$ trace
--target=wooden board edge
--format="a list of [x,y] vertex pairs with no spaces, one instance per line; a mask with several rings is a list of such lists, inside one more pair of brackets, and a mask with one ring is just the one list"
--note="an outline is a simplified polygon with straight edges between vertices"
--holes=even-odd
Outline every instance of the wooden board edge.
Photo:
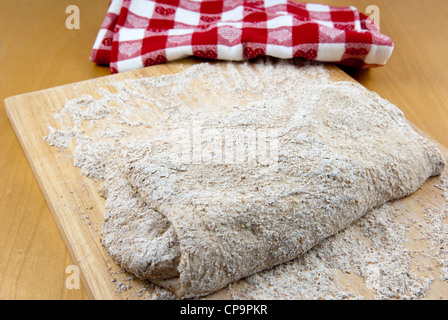
[[[33,174],[38,184],[42,194],[53,217],[53,219],[57,227],[67,249],[70,257],[73,263],[76,264],[81,271],[80,274],[80,278],[83,284],[83,288],[84,288],[89,299],[94,299],[94,295],[88,282],[83,272],[82,273],[82,268],[79,264],[79,260],[70,244],[70,240],[63,225],[62,225],[57,213],[54,205],[52,199],[48,193],[46,188],[40,178],[39,180],[40,173],[36,166],[33,159],[29,153],[29,151],[22,137],[19,133],[18,126],[16,122],[9,109],[10,105],[12,99],[4,99],[6,113],[27,160]],[[16,96],[9,98],[14,98],[18,96]]]

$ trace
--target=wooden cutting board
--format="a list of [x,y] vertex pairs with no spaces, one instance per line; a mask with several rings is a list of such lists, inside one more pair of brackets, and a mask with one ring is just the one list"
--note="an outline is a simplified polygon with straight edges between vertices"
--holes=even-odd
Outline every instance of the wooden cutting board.
[[[104,209],[104,199],[98,194],[98,184],[81,174],[81,170],[73,165],[71,154],[50,146],[43,138],[48,134],[47,124],[54,122],[53,113],[60,111],[66,102],[83,94],[95,95],[96,90],[112,80],[134,79],[144,76],[153,76],[176,73],[198,62],[198,60],[189,59],[181,61],[85,81],[44,90],[10,97],[5,100],[6,111],[31,167],[54,217],[56,223],[73,260],[79,268],[81,280],[91,299],[142,299],[150,296],[155,287],[151,284],[135,279],[129,274],[121,270],[108,255],[100,240]],[[447,207],[448,203],[441,189],[441,177],[430,178],[414,195],[392,203],[396,210],[405,214],[413,221],[424,221],[426,212],[430,209],[441,210]],[[429,289],[427,299],[448,299],[448,282],[439,280],[439,270],[434,258],[430,256],[425,258],[419,257],[416,263],[427,266],[425,275],[432,277],[433,281]],[[359,276],[343,274],[334,279],[342,287],[349,287],[366,298],[372,298],[373,294]],[[247,284],[243,280],[229,288],[209,296],[210,300],[236,297]],[[328,65],[332,79],[355,81],[335,66]],[[407,236],[410,240],[417,239],[427,231],[421,228],[409,228]],[[422,250],[425,244],[417,241],[409,241],[410,250]],[[444,154],[448,158],[448,150],[439,145]],[[448,169],[442,175],[448,180]]]

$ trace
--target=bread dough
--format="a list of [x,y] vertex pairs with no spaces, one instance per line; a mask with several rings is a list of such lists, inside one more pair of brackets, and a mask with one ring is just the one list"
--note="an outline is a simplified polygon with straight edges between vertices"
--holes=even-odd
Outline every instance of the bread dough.
[[[212,109],[178,107],[166,115],[167,129],[152,139],[129,139],[120,144],[105,182],[107,190],[106,214],[102,231],[104,245],[119,264],[142,279],[148,279],[171,290],[180,298],[202,296],[220,289],[234,281],[298,257],[319,242],[343,229],[370,210],[389,201],[412,194],[431,176],[440,174],[446,164],[442,154],[430,141],[415,132],[397,107],[354,82],[330,82],[307,86],[299,92],[290,92],[255,103],[229,107],[225,105]],[[179,149],[179,143],[189,143],[199,131],[202,139],[191,144],[191,152],[180,157],[173,156]],[[265,142],[269,139],[270,153],[267,161],[261,161],[260,147]],[[183,129],[185,141],[174,139],[172,133]],[[240,145],[240,149],[225,149],[231,143]],[[249,144],[255,133],[257,144]],[[182,118],[169,118],[177,113],[182,114]],[[235,134],[224,134],[230,129]]]

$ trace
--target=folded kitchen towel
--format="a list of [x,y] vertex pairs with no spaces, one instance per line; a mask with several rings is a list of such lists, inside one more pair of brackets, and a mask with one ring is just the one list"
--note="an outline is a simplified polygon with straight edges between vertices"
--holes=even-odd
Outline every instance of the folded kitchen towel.
[[390,38],[380,33],[376,26],[354,7],[340,7],[284,0],[213,0],[209,1],[177,0],[112,0],[93,47],[90,59],[98,64],[108,64],[112,73],[127,71],[192,56],[203,58],[239,61],[265,55],[285,59],[297,57],[313,60],[331,62],[354,67],[368,67],[384,65],[392,53],[394,45]]

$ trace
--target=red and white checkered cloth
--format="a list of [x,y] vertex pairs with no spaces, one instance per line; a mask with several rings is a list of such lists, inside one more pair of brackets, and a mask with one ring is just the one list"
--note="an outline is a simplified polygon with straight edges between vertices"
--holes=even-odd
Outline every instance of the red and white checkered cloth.
[[289,0],[209,0],[205,1],[185,0],[112,0],[105,18],[93,47],[90,59],[99,64],[109,64],[112,73],[127,71],[192,56],[206,58],[238,61],[264,55],[287,59],[297,57],[357,67],[367,67],[384,65],[392,53],[394,44],[390,38],[380,33],[373,23],[367,29],[367,16],[357,11],[355,7],[337,7],[319,4],[301,3]]

